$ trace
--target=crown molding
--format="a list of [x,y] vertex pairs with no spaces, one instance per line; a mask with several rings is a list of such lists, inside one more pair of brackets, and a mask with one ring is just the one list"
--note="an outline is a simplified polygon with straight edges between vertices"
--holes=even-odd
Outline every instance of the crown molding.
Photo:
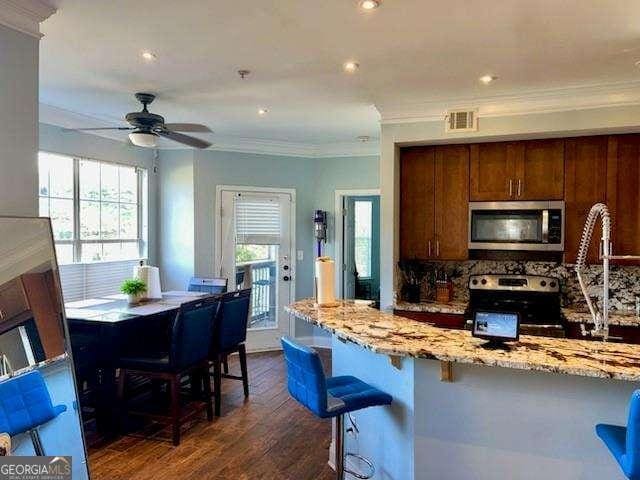
[[516,95],[499,95],[488,97],[475,97],[443,99],[410,104],[406,103],[380,103],[375,105],[381,116],[381,124],[412,123],[430,121],[443,121],[448,110],[465,109],[478,109],[480,117],[491,117],[536,114],[610,107],[634,105],[640,104],[640,81],[622,82],[532,91]]
[[[303,143],[210,134],[202,137],[214,143],[208,150],[236,152],[254,154],[318,158],[362,156],[374,156],[379,155],[379,141],[374,138],[366,142],[357,141],[320,144]],[[40,103],[39,122],[65,128],[119,126],[124,126],[124,123],[76,113],[56,106]],[[120,142],[126,142],[125,137],[121,132],[100,131],[98,132],[82,132],[82,134],[89,134],[111,139]],[[179,145],[166,147],[164,143],[159,149],[164,150],[185,149]]]
[[34,37],[41,38],[40,23],[47,19],[57,11],[56,8],[42,0],[0,0],[0,24]]

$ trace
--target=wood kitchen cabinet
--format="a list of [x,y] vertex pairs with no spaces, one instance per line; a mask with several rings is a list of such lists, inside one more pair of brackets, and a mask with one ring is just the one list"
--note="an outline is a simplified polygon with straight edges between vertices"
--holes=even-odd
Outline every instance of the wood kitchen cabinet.
[[443,260],[463,260],[468,258],[468,212],[469,190],[469,147],[465,145],[453,145],[449,146],[437,146],[435,152],[435,237],[436,241],[435,252],[436,258]]
[[491,201],[512,200],[514,191],[513,178],[515,174],[515,144],[508,142],[474,144],[470,146],[470,201]]
[[0,286],[0,322],[6,322],[15,318],[28,311],[29,307],[25,295],[22,284],[22,283],[18,277]]
[[[598,202],[606,201],[607,176],[608,136],[593,136],[565,139],[565,250],[564,259],[566,263],[575,263],[579,245],[587,215],[591,207]],[[587,260],[591,263],[598,263],[598,241],[592,241]]]
[[400,240],[400,259],[464,260],[468,258],[467,241],[469,175],[469,148],[465,145],[430,147],[411,147],[402,150],[400,170],[401,185]]
[[564,139],[553,139],[551,140],[537,140],[521,142],[518,146],[520,151],[516,162],[514,182],[515,200],[562,200],[564,196],[564,153],[565,143]]
[[402,149],[400,167],[401,187],[400,210],[400,258],[407,259],[429,259],[434,248],[435,236],[435,198],[434,194],[435,184],[435,147],[412,147]]
[[[608,144],[606,202],[610,209],[612,217],[612,239],[614,255],[640,255],[640,134],[609,136]],[[632,263],[638,265],[638,261],[623,261],[627,264]]]
[[560,139],[512,142],[502,142],[470,145],[470,200],[475,201],[548,200],[562,200],[564,192],[564,140]]

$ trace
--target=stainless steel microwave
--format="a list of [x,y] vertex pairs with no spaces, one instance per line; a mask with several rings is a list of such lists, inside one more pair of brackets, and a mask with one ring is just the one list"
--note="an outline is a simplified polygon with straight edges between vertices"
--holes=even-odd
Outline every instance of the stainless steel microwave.
[[565,206],[564,201],[515,201],[511,202],[469,202],[469,234],[468,249],[473,250],[563,251],[565,238],[564,220]]

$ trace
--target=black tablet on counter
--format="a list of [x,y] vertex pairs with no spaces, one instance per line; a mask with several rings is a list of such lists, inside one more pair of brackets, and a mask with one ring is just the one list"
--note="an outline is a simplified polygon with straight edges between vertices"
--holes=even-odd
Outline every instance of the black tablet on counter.
[[516,312],[493,311],[479,310],[474,313],[472,332],[472,336],[489,340],[488,346],[499,346],[505,342],[513,341],[517,341],[519,337],[520,319],[520,315]]

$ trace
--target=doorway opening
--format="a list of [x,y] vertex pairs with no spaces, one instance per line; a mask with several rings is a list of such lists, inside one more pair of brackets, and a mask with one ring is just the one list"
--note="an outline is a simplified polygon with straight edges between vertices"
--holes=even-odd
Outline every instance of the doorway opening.
[[380,196],[377,190],[356,190],[352,191],[336,191],[336,254],[339,265],[337,283],[340,297],[348,299],[368,300],[379,306],[380,294]]

